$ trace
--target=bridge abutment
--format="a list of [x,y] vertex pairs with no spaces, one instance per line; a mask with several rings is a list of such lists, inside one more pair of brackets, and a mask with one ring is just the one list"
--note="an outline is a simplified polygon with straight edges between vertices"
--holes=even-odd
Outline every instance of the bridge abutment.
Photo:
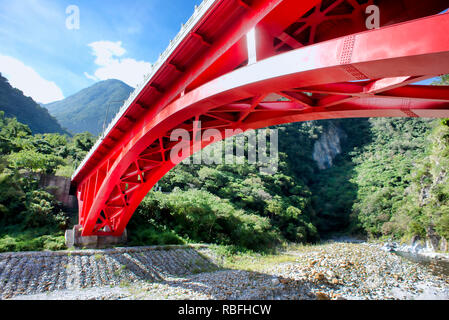
[[118,237],[114,236],[81,236],[82,226],[80,225],[75,225],[72,229],[66,230],[65,235],[65,243],[68,248],[80,248],[95,249],[111,247],[116,245],[125,244],[127,240],[127,233],[126,228],[122,235]]

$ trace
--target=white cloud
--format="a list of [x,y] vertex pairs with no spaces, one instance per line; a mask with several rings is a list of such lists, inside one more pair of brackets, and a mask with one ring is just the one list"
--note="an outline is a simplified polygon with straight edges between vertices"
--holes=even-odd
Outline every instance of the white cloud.
[[88,72],[84,72],[85,77],[94,81],[98,81],[99,79],[96,77],[87,73]]
[[12,57],[0,55],[0,73],[7,78],[10,84],[14,87],[22,91],[24,95],[32,97],[37,102],[44,103],[48,103],[64,99],[64,96],[61,89],[54,83],[43,78],[32,68],[26,65],[22,62]]
[[142,82],[144,75],[148,73],[151,69],[151,64],[144,61],[139,61],[129,58],[120,58],[127,52],[122,46],[121,40],[117,42],[105,41],[99,41],[88,44],[93,49],[93,54],[96,58],[94,63],[100,67],[94,72],[93,76],[85,72],[84,74],[87,78],[98,81],[99,80],[118,79],[133,87],[135,87]]

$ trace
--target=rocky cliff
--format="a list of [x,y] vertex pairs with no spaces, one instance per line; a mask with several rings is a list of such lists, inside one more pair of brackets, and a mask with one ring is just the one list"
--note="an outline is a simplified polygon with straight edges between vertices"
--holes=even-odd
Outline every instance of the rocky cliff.
[[322,170],[332,167],[334,158],[343,151],[341,145],[347,137],[346,133],[332,122],[329,122],[328,126],[318,140],[315,142],[313,152],[313,158],[317,164],[318,168]]

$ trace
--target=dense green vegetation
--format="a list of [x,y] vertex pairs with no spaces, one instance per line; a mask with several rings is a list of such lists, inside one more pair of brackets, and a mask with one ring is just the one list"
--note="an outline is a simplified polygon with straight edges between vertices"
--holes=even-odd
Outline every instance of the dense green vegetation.
[[127,98],[134,89],[119,80],[106,80],[97,83],[61,101],[55,102],[45,105],[49,111],[58,121],[72,133],[80,133],[88,131],[95,135],[99,135],[102,132],[104,124],[108,124]]
[[373,236],[388,235],[393,230],[387,230],[388,223],[398,212],[402,206],[402,201],[410,184],[416,163],[424,156],[427,134],[434,122],[417,119],[396,119],[392,121],[384,119],[371,119],[372,127],[371,131],[374,141],[363,148],[358,154],[354,155],[355,173],[352,180],[357,186],[357,197],[353,207],[353,211],[358,220],[358,226]]
[[425,156],[416,161],[415,167],[407,178],[410,179],[410,186],[405,190],[403,199],[399,200],[390,220],[383,225],[381,230],[383,234],[391,234],[397,237],[404,236],[409,237],[413,235],[417,235],[423,238],[429,233],[429,229],[434,229],[441,237],[449,238],[449,184],[447,180],[447,174],[449,166],[449,123],[443,120],[443,124],[433,128],[432,133],[428,138],[428,143],[425,149]]
[[[180,164],[165,176],[159,183],[160,192],[150,193],[138,210],[130,227],[130,236],[134,237],[132,231],[134,226],[138,235],[142,234],[148,229],[160,229],[167,226],[185,241],[204,241],[239,246],[252,249],[260,249],[272,247],[281,241],[312,242],[319,239],[317,230],[312,222],[313,212],[310,202],[310,191],[303,180],[295,178],[286,160],[288,156],[281,152],[278,172],[270,175],[261,174],[258,166],[250,164],[192,165]],[[305,128],[304,133],[311,128]],[[203,152],[209,152],[206,148]],[[297,129],[292,127],[293,132]]]
[[[311,243],[338,233],[346,233],[374,237],[392,237],[405,240],[415,235],[423,237],[432,229],[441,236],[449,238],[449,186],[446,175],[449,168],[449,121],[398,118],[394,119],[347,119],[279,125],[279,168],[275,174],[262,174],[258,165],[253,164],[189,165],[182,163],[169,172],[148,195],[139,207],[128,225],[129,244],[134,245],[169,244],[196,242],[214,243],[239,250],[266,250],[284,242]],[[86,132],[73,137],[57,134],[33,134],[29,127],[0,113],[0,251],[54,249],[63,248],[63,230],[75,222],[47,190],[39,189],[39,174],[70,175],[94,143],[94,136]],[[341,151],[329,169],[320,170],[313,158],[314,145],[332,125],[345,134],[341,138]],[[208,153],[219,145],[213,145],[202,151]],[[449,79],[443,76],[442,83]]]
[[33,133],[59,133],[64,134],[66,132],[60,125],[55,118],[54,118],[48,113],[47,109],[43,108],[29,97],[25,97],[21,91],[12,87],[9,83],[7,79],[3,77],[0,72],[0,111],[3,111],[7,117],[15,117],[19,121],[29,126],[29,127]]
[[[179,165],[158,183],[162,193],[151,193],[136,214],[136,232],[141,235],[145,229],[159,230],[167,225],[178,241],[194,241],[209,240],[222,243],[220,234],[212,229],[210,237],[200,236],[191,230],[179,229],[166,217],[174,214],[186,204],[179,199],[192,196],[188,205],[212,215],[209,219],[218,219],[211,208],[195,201],[196,197],[208,198],[212,194],[218,197],[213,202],[231,204],[234,210],[242,210],[246,213],[268,219],[271,228],[266,229],[280,241],[312,242],[336,234],[347,233],[355,235],[374,237],[385,237],[406,240],[415,235],[423,237],[432,228],[440,235],[447,238],[449,227],[448,209],[449,189],[445,174],[449,168],[448,149],[449,126],[447,121],[406,118],[350,119],[312,122],[279,126],[280,164],[278,173],[269,176],[260,174],[257,167],[252,165],[227,165],[209,166]],[[325,170],[319,170],[312,158],[313,146],[322,133],[326,131],[331,123],[345,132],[341,155],[337,156],[332,167]],[[139,219],[149,212],[165,212],[165,214]],[[207,222],[203,227],[201,221],[194,221],[199,228],[207,228]],[[240,239],[237,244],[247,239]],[[443,77],[443,84],[447,77]]]
[[[436,230],[439,235],[447,238],[449,229],[447,208],[449,197],[448,183],[446,175],[449,168],[448,155],[449,140],[448,139],[449,129],[447,120],[405,119],[370,119],[372,142],[359,151],[351,154],[353,160],[355,173],[351,180],[357,187],[357,198],[352,207],[351,231],[358,230],[374,237],[383,236],[406,240],[415,235],[423,237],[431,230]],[[444,76],[439,84],[449,84],[449,77]]]
[[92,145],[93,136],[86,133],[71,138],[66,135],[52,134],[37,134],[33,135],[29,127],[19,122],[14,118],[5,118],[3,111],[0,111],[0,252],[7,251],[39,250],[46,249],[60,249],[64,247],[64,230],[72,224],[71,217],[50,192],[39,187],[40,174],[68,174],[73,171],[74,163],[79,162]]

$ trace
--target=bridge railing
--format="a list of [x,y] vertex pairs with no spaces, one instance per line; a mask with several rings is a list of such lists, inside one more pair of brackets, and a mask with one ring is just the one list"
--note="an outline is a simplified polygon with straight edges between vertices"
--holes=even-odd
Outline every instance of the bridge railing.
[[111,130],[128,109],[140,93],[147,85],[173,52],[192,30],[194,27],[203,16],[212,6],[217,0],[203,0],[199,6],[195,6],[194,12],[193,14],[186,23],[181,25],[181,29],[175,37],[169,44],[165,51],[161,53],[158,59],[144,79],[135,89],[121,107],[107,127],[75,171],[72,176],[72,180],[75,178],[95,151],[100,145],[104,139]]

